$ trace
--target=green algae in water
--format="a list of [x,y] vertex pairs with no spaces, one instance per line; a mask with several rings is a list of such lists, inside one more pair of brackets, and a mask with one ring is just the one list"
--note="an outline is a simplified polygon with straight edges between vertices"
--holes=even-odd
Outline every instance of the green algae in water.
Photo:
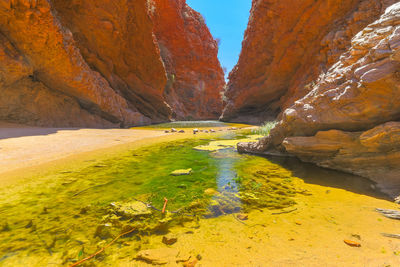
[[[208,140],[185,140],[166,143],[135,150],[119,157],[98,162],[75,173],[64,172],[45,177],[29,184],[4,190],[0,198],[0,213],[4,219],[0,234],[0,264],[9,262],[21,264],[28,263],[32,266],[42,266],[48,263],[69,264],[96,251],[114,237],[132,227],[139,229],[134,234],[125,238],[123,242],[131,242],[132,250],[138,249],[141,242],[145,242],[146,235],[166,232],[170,226],[191,221],[196,222],[199,217],[213,217],[256,208],[282,209],[296,204],[292,198],[295,194],[304,192],[293,182],[298,178],[292,177],[291,172],[263,158],[246,155],[239,155],[231,148],[211,152],[207,151],[199,151],[192,148],[207,145]],[[174,171],[180,169],[192,169],[191,175],[179,176],[169,175]],[[168,198],[167,213],[161,214],[164,198]],[[96,259],[98,264],[107,262],[107,253]],[[204,194],[211,189],[217,194]],[[236,137],[231,133],[226,137],[231,138]],[[249,138],[240,134],[237,138]],[[231,143],[238,140],[225,140]],[[120,255],[125,258],[131,255]]]

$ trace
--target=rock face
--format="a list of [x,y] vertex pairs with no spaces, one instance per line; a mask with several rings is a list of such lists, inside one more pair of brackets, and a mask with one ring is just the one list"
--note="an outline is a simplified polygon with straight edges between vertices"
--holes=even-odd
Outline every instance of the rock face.
[[[82,1],[42,0],[38,1],[22,0],[0,2],[0,120],[43,126],[66,126],[107,127],[139,125],[171,120],[175,107],[167,92],[167,76],[158,45],[153,33],[154,24],[149,14],[149,7],[146,0],[129,1],[121,0]],[[185,87],[180,87],[173,99],[179,104],[185,100],[198,83],[199,79],[188,80]],[[208,86],[206,91],[195,95],[218,103],[219,96],[215,97],[221,86],[215,83]],[[174,61],[178,57],[180,63],[188,65],[204,62],[201,53],[195,55],[200,59],[185,60],[181,54],[171,56]],[[214,114],[214,110],[209,113],[205,105],[193,112],[193,118]],[[200,64],[199,70],[208,73],[208,67],[218,68],[220,63],[216,59],[206,66]],[[197,39],[198,44],[208,44],[209,39],[203,39]]]
[[394,0],[336,0],[332,1],[318,0],[285,0],[281,1],[261,0],[253,0],[252,8],[248,28],[245,34],[242,50],[238,64],[230,74],[226,94],[226,104],[222,119],[229,121],[254,122],[262,122],[268,119],[274,119],[277,115],[311,90],[313,83],[320,73],[325,71],[337,61],[340,55],[350,46],[351,38],[357,33],[380,16],[388,5],[398,2]]
[[176,119],[191,119],[195,118],[204,119],[217,119],[220,115],[222,111],[222,106],[221,93],[225,87],[224,74],[217,57],[218,51],[218,45],[210,33],[201,14],[193,10],[186,4],[186,0],[153,0],[152,16],[154,21],[155,33],[160,47],[161,55],[167,71],[168,80],[164,95],[166,100],[174,110]]
[[400,130],[400,2],[388,8],[381,18],[366,27],[352,39],[351,46],[327,72],[322,74],[310,92],[283,113],[282,120],[271,132],[270,136],[262,140],[257,144],[239,144],[239,150],[243,152],[251,152],[262,153],[275,150],[286,151],[297,156],[305,161],[313,162],[321,166],[345,171],[361,175],[377,181],[379,185],[387,191],[400,189],[400,148],[399,144]]

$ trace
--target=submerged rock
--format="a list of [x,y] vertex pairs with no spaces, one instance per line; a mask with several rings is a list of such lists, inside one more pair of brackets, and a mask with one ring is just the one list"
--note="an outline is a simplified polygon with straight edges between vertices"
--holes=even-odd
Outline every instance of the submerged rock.
[[111,224],[102,224],[97,226],[94,236],[103,239],[107,239],[112,237],[112,232],[111,234],[112,226]]
[[210,196],[212,196],[218,194],[218,191],[212,188],[207,188],[209,189],[204,190],[204,194]]
[[240,220],[248,220],[248,214],[238,214],[236,217]]
[[176,262],[178,258],[179,252],[177,249],[171,248],[161,248],[157,249],[152,249],[139,251],[137,255],[136,254],[136,259],[145,261],[145,262],[156,265],[160,265],[176,263]]
[[150,216],[152,213],[151,209],[145,204],[139,201],[134,201],[132,202],[117,202],[111,203],[112,208],[115,213],[125,218],[135,218],[143,216]]
[[167,245],[171,245],[177,242],[178,241],[178,237],[174,234],[170,233],[164,236],[163,237],[162,242]]
[[182,169],[176,170],[170,173],[170,175],[176,176],[189,175],[192,173],[192,169],[190,168],[188,169]]

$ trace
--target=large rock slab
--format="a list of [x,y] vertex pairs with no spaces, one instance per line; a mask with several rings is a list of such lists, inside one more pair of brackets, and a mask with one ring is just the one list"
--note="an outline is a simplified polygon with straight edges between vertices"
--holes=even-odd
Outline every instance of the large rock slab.
[[377,182],[378,186],[386,192],[395,195],[399,193],[400,185],[400,122],[389,122],[364,132],[346,132],[337,130],[321,131],[314,136],[310,137],[288,137],[283,141],[283,145],[289,153],[295,155],[304,161],[315,163],[322,167],[336,169],[366,177]]

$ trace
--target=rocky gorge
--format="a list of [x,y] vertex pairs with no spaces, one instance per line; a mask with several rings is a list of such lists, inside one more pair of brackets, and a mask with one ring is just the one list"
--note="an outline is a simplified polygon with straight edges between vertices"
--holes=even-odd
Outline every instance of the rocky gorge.
[[[225,83],[222,69],[217,58],[218,45],[212,37],[200,14],[191,9],[184,1],[149,1],[145,0],[133,1],[107,1],[12,0],[0,2],[0,87],[2,94],[0,98],[0,120],[39,126],[123,127],[167,121],[177,118],[208,119],[218,117],[221,111],[220,93]],[[195,99],[199,100],[197,108],[186,104]],[[185,46],[187,50],[179,50]],[[188,50],[192,53],[187,55]]]
[[[320,166],[357,174],[371,179],[377,182],[379,187],[390,193],[398,193],[400,172],[399,164],[400,160],[400,149],[399,144],[400,130],[400,122],[399,75],[400,6],[399,2],[386,8],[382,15],[375,21],[367,25],[351,39],[348,48],[338,56],[336,61],[326,72],[322,71],[316,79],[305,87],[294,87],[295,91],[302,91],[305,96],[296,98],[281,107],[289,106],[280,115],[280,120],[268,137],[263,138],[258,144],[239,144],[238,149],[242,152],[265,153],[288,153],[296,156],[305,161],[315,163]],[[228,103],[226,113],[233,106]],[[287,93],[294,88],[289,87]],[[387,6],[381,3],[382,8]],[[305,68],[308,65],[299,65]]]

